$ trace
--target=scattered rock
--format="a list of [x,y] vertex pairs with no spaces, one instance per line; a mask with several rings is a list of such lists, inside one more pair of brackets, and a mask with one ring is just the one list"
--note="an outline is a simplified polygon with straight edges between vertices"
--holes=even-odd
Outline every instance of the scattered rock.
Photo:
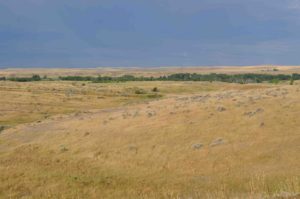
[[138,152],[138,147],[135,145],[129,145],[128,148],[128,150],[133,152],[137,154]]
[[152,117],[154,115],[150,112],[148,112],[148,115],[147,113],[148,117]]
[[300,197],[300,193],[294,193],[286,192],[282,192],[277,194],[273,197],[271,198],[275,199],[299,199]]
[[98,151],[94,153],[94,158],[97,158],[102,155],[102,152],[100,151]]
[[226,110],[226,108],[222,107],[218,107],[217,110],[219,112],[227,111]]
[[133,116],[134,117],[140,116],[139,115],[139,111],[136,111]]
[[260,108],[256,109],[258,110],[247,112],[245,112],[244,115],[251,117],[257,114],[257,113],[261,113],[264,112],[264,109]]
[[220,145],[225,144],[225,140],[222,138],[218,138],[214,140],[210,145],[212,147]]
[[251,112],[245,112],[244,115],[246,116],[253,117],[251,116],[255,115],[255,113],[250,111]]
[[106,121],[105,119],[103,122],[104,125],[108,123],[107,119]]
[[174,100],[179,101],[185,101],[189,99],[188,97],[178,97]]
[[63,152],[65,152],[69,150],[63,145],[60,146],[60,151]]
[[192,111],[190,110],[185,110],[181,112],[185,113],[190,113]]
[[260,108],[259,108],[254,112],[259,113],[264,112],[264,109]]
[[77,112],[73,115],[76,116],[80,116],[81,113],[79,112]]
[[192,147],[192,149],[198,150],[202,148],[204,145],[201,143],[196,143],[198,144],[193,144]]

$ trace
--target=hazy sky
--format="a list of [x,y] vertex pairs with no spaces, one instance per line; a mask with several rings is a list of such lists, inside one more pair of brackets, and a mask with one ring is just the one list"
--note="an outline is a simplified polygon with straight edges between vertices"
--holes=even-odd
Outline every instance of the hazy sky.
[[174,65],[178,66],[189,65],[241,65],[264,64],[280,64],[295,65],[300,64],[300,0],[0,0],[0,66],[5,67],[35,66],[56,67],[84,67],[107,66],[159,66]]

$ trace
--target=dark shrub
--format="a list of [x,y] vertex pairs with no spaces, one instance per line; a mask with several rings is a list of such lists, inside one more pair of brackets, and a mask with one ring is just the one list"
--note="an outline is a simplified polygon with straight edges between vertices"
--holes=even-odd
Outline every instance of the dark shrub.
[[157,87],[155,87],[151,90],[154,92],[158,92],[159,91]]

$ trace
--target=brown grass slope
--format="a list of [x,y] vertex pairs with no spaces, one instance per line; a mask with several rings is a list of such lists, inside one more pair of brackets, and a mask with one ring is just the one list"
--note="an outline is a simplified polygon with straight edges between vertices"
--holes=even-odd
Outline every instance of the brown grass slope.
[[[106,108],[88,106],[89,102],[98,104],[97,101],[84,99],[85,106],[94,109],[91,111],[82,111],[62,116],[51,116],[41,121],[16,125],[3,131],[0,135],[0,198],[299,198],[300,182],[300,85],[241,85],[217,83],[170,83],[166,84],[157,82],[143,83],[136,82],[117,85],[118,89],[137,86],[147,89],[159,84],[165,97],[149,101],[139,97],[132,104],[117,103]],[[98,102],[103,107],[108,102]],[[187,89],[194,88],[185,92],[178,88]],[[109,89],[117,84],[108,84]],[[83,104],[74,107],[78,110]],[[46,88],[52,87],[49,83]],[[93,88],[92,84],[87,88]]]

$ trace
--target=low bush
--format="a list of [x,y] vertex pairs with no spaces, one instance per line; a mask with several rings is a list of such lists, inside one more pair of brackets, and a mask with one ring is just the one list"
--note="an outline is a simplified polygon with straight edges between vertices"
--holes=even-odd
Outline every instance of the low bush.
[[152,92],[158,92],[159,91],[157,87],[154,87],[152,90]]
[[135,90],[135,94],[146,94],[148,92],[144,91],[146,90],[140,89],[139,88]]

